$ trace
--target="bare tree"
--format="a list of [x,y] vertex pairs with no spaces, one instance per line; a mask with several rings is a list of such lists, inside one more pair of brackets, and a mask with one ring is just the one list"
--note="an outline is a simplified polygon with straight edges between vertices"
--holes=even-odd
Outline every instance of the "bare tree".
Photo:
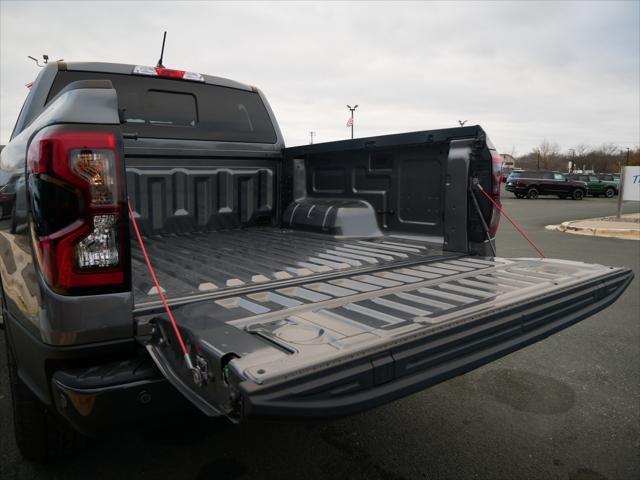
[[618,154],[620,150],[619,146],[618,146],[613,143],[610,142],[602,144],[597,150],[603,155],[601,156],[610,156]]
[[592,151],[592,147],[590,145],[583,143],[576,145],[573,149],[575,152],[576,157],[581,157],[586,155],[590,152]]
[[544,139],[539,146],[534,148],[534,153],[540,156],[541,165],[543,169],[548,169],[551,164],[560,156],[560,147],[557,143],[548,141],[547,139]]
[[[626,159],[626,149],[621,149],[614,144],[609,143],[595,148],[581,144],[563,154],[559,154],[557,145],[544,140],[540,145],[528,153],[518,157],[517,162],[518,167],[526,169],[537,169],[539,157],[540,168],[546,168],[555,170],[564,171],[569,161],[575,161],[579,169],[583,167],[599,173],[618,172],[620,161],[624,155]],[[629,165],[640,165],[640,147],[630,148]]]

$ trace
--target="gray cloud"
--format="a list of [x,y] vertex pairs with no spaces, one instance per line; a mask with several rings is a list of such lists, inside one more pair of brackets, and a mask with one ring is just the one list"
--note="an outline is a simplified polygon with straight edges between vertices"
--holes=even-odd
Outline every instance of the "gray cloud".
[[289,146],[308,142],[310,129],[317,132],[317,142],[346,138],[347,103],[359,103],[355,133],[360,136],[454,126],[459,118],[484,126],[499,149],[524,153],[545,138],[568,148],[579,143],[597,144],[612,141],[624,147],[640,144],[640,13],[639,2],[569,3],[498,2],[398,3],[308,3],[66,2],[2,2],[0,57],[1,108],[0,115],[0,142],[6,143],[27,90],[23,85],[34,78],[38,70],[25,56],[47,53],[56,59],[109,61],[153,65],[157,59],[162,30],[169,30],[165,61],[168,66],[223,76],[259,86],[268,95]]

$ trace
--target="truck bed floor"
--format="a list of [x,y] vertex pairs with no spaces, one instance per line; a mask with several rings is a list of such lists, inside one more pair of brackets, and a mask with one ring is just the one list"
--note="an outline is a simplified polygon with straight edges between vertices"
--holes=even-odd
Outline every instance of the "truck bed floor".
[[[437,260],[454,256],[446,253],[425,241],[388,236],[380,239],[341,239],[292,230],[265,227],[248,229],[156,236],[145,239],[145,244],[160,283],[168,299],[181,299],[213,292],[230,291],[239,287],[267,285],[273,282],[301,278],[311,278],[333,274],[338,275],[390,267],[421,261]],[[136,307],[152,305],[161,301],[152,282],[139,246],[134,238],[132,242],[132,270],[134,294]]]

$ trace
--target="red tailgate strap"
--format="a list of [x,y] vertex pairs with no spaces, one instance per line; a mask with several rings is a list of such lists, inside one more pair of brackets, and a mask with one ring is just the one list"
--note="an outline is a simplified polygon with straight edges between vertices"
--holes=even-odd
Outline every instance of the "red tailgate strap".
[[182,336],[169,305],[164,294],[164,292],[157,279],[154,268],[153,268],[146,249],[136,221],[130,201],[128,201],[128,206],[130,218],[132,222],[138,242],[140,245],[145,261],[154,284],[160,296],[163,305],[177,338],[188,368],[192,371],[193,367],[189,354]]
[[501,205],[496,202],[482,187],[478,182],[476,185],[481,192],[485,195],[500,212],[515,228],[527,241],[537,252],[542,258],[547,258],[544,254],[524,232],[509,216],[504,210]]

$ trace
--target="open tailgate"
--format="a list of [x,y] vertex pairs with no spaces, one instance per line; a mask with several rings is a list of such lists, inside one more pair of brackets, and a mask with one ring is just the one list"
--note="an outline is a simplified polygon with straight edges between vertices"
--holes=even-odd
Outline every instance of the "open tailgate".
[[189,347],[196,371],[187,370],[166,317],[160,314],[138,326],[149,334],[142,340],[161,371],[187,398],[209,415],[225,415],[234,420],[250,417],[325,417],[353,413],[396,399],[475,368],[539,340],[605,308],[623,292],[634,276],[629,269],[558,260],[465,257],[420,263],[366,274],[354,274],[327,281],[301,281],[295,285],[204,301],[177,308],[174,314]]

